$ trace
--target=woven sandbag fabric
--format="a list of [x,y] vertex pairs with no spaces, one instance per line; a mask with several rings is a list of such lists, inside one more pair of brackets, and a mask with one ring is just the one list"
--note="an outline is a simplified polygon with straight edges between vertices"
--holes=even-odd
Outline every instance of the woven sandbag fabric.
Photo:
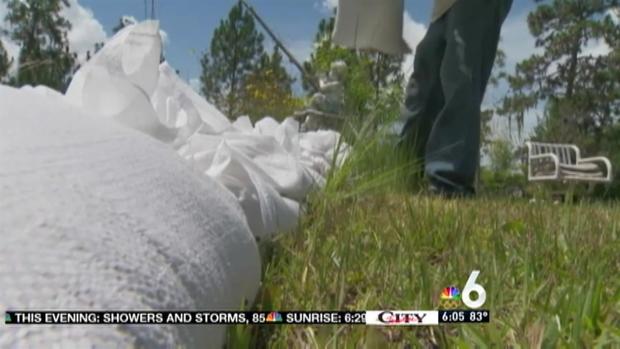
[[[244,214],[231,193],[210,178],[191,171],[177,154],[165,144],[106,119],[90,117],[43,89],[16,89],[0,86],[0,181],[0,281],[0,312],[8,309],[85,310],[163,310],[238,309],[243,299],[253,300],[259,284],[260,263],[255,241],[247,225]],[[0,333],[0,347],[179,347],[211,347],[223,342],[223,327],[203,326],[165,326],[159,325],[117,326],[6,326]]]

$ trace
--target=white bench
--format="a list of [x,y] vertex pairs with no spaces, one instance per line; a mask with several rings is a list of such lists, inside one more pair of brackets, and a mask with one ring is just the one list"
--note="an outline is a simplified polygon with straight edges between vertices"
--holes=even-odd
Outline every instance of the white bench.
[[525,142],[528,149],[528,181],[573,181],[596,182],[609,183],[612,179],[612,167],[610,162],[606,157],[598,156],[600,157],[581,158],[579,149],[576,145],[568,144],[542,143],[538,142]]

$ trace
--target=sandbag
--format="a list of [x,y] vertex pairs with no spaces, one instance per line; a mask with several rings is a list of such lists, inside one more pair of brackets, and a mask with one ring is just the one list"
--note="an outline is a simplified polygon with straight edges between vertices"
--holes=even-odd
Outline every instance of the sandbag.
[[[0,86],[0,203],[0,309],[97,310],[238,310],[245,300],[251,302],[259,286],[260,264],[255,238],[264,238],[296,228],[301,204],[310,190],[324,184],[327,171],[346,156],[346,147],[338,147],[340,135],[334,132],[298,133],[299,124],[289,117],[282,122],[267,117],[254,124],[245,116],[231,123],[221,112],[191,89],[166,63],[159,65],[161,45],[158,22],[148,21],[125,27],[77,72],[65,96],[44,87],[16,89]],[[139,326],[12,326],[0,333],[0,347],[221,347],[225,328],[216,326]]]
[[403,22],[404,0],[339,0],[333,35],[334,43],[350,48],[376,50],[388,54],[399,55],[412,52],[403,38]]
[[159,62],[161,51],[161,41],[158,21],[145,21],[124,28],[105,44],[103,48],[75,74],[65,95],[68,101],[81,108],[87,110],[89,114],[113,119],[152,136],[163,142],[172,143],[177,136],[177,131],[159,122],[149,98],[156,88],[159,77]]
[[[210,178],[196,173],[168,146],[108,119],[93,117],[67,103],[55,93],[27,88],[20,90],[0,85],[0,181],[0,310],[178,310],[239,309],[244,299],[252,302],[259,286],[260,262],[256,243],[247,225],[244,213],[230,192]],[[0,347],[138,347],[151,348],[168,347],[208,348],[222,346],[225,328],[219,326],[123,325],[19,326],[4,326],[0,334]]]
[[265,172],[249,158],[229,145],[228,140],[220,143],[214,155],[212,163],[206,174],[227,187],[236,197],[244,210],[249,225],[255,236],[262,238],[269,237],[279,232],[288,232],[297,226],[299,211],[299,202],[282,197],[275,189],[276,185],[271,176]]
[[176,141],[183,142],[190,136],[197,131],[207,134],[218,134],[233,127],[231,122],[218,110],[199,95],[186,83],[177,75],[167,62],[163,62],[159,67],[159,76],[158,83],[155,90],[151,96],[151,101],[158,116],[160,121],[168,127],[175,127],[184,129],[182,133],[186,136]]

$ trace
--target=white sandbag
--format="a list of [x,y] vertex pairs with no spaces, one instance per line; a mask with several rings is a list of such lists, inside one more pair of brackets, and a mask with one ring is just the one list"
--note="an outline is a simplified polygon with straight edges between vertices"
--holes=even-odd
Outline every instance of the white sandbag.
[[[303,199],[311,188],[323,184],[319,174],[310,172],[302,163],[283,150],[273,137],[259,135],[251,133],[233,133],[227,132],[221,135],[211,135],[195,134],[189,139],[187,144],[179,150],[179,154],[188,161],[193,169],[210,176],[225,186],[236,196],[245,212],[251,230],[257,236],[263,238],[294,229],[298,223],[299,200]],[[298,200],[292,201],[294,195]]]
[[291,117],[286,118],[280,123],[269,117],[265,117],[257,122],[255,127],[255,131],[262,135],[271,136],[289,153],[296,157],[299,156],[299,130],[300,126],[298,122]]
[[349,146],[345,143],[340,141],[340,133],[330,130],[321,130],[309,132],[301,133],[299,143],[301,150],[300,159],[306,166],[310,166],[313,170],[324,176],[334,163],[337,167],[343,163],[347,156],[349,151]]
[[[228,188],[235,196],[243,209],[250,228],[254,235],[260,238],[266,238],[276,233],[290,230],[296,226],[298,215],[298,205],[293,201],[282,197],[274,188],[276,184],[268,174],[263,171],[246,156],[230,146],[223,136],[198,134],[191,137],[190,142],[179,150],[179,154],[188,161],[193,169],[211,177]],[[283,225],[277,222],[280,218],[286,221]],[[283,207],[283,211],[278,208]]]
[[[260,263],[256,244],[245,220],[243,212],[231,193],[211,179],[192,172],[170,147],[135,131],[122,127],[111,120],[92,117],[44,91],[0,86],[0,253],[0,311],[37,309],[62,310],[184,310],[239,309],[244,298],[252,302],[259,285]],[[0,347],[87,347],[206,348],[221,347],[225,328],[213,326],[170,326],[166,325],[112,326],[19,326],[4,326],[0,334]]]
[[299,202],[303,201],[310,191],[325,184],[325,176],[332,163],[332,150],[338,143],[339,135],[332,131],[324,131],[303,135],[305,149],[301,147],[298,123],[291,119],[285,119],[281,124],[270,118],[260,119],[253,128],[249,119],[243,116],[233,123],[233,130],[217,135],[194,134],[187,140],[187,144],[180,148],[179,154],[188,161],[194,169],[212,177],[227,187],[239,200],[254,234],[259,237],[267,237],[273,234],[292,230],[298,222]]
[[[165,61],[159,67],[159,78],[157,86],[151,97],[152,102],[160,121],[169,127],[179,127],[184,128],[185,139],[199,129],[201,133],[212,134],[218,134],[233,127],[230,121],[218,110],[210,104],[194,91],[189,85],[182,80]],[[186,121],[182,120],[184,115]]]
[[228,140],[220,143],[213,157],[211,166],[205,173],[225,186],[236,196],[245,212],[248,223],[255,236],[262,238],[269,237],[276,233],[290,231],[297,226],[299,211],[299,204],[295,201],[284,198],[274,189],[275,184],[267,174],[249,158],[228,144]]
[[249,117],[247,116],[242,116],[238,118],[233,122],[233,126],[237,131],[251,133],[254,129],[251,121]]
[[110,40],[100,51],[75,74],[65,96],[75,105],[86,110],[91,114],[114,119],[130,127],[141,131],[165,142],[171,142],[177,137],[176,130],[165,126],[158,119],[150,101],[150,96],[156,88],[159,76],[159,62],[161,50],[161,39],[159,33],[159,23],[155,21],[147,21],[125,27]]
[[223,136],[230,146],[252,160],[253,164],[260,168],[269,179],[263,178],[273,185],[274,189],[281,194],[292,199],[299,200],[303,199],[311,188],[313,183],[305,174],[303,168],[299,162],[299,158],[285,150],[277,141],[274,137],[256,134],[238,133],[225,133]]
[[223,140],[222,136],[216,135],[210,135],[196,134],[191,137],[189,141],[179,149],[178,154],[190,164],[190,167],[199,172],[204,174],[211,166],[218,147],[222,142]]
[[384,53],[395,55],[400,55],[412,52],[403,38],[403,22],[404,0],[339,0],[333,35],[333,42],[354,49],[364,49],[377,50]]

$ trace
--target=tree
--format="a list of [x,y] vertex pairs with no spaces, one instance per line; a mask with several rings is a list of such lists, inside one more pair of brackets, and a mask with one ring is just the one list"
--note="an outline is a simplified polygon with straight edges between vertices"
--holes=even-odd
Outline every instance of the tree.
[[255,121],[264,116],[269,116],[279,119],[291,115],[296,108],[300,106],[300,101],[293,96],[292,87],[294,80],[288,73],[282,64],[282,56],[276,47],[271,56],[264,53],[256,67],[244,80],[240,95],[243,101],[240,112]]
[[103,47],[104,46],[104,42],[98,42],[93,45],[93,53],[92,55],[90,50],[86,52],[86,61],[89,61],[92,57],[93,54],[97,54]]
[[227,19],[221,21],[212,38],[209,52],[205,53],[201,60],[202,74],[200,78],[202,91],[206,98],[231,118],[239,116],[242,108],[240,96],[243,83],[259,62],[263,53],[263,35],[257,31],[253,16],[244,9],[240,1],[230,11]]
[[[491,123],[498,112],[498,106],[492,105],[481,110],[481,150],[484,152],[489,153],[493,142],[493,135]],[[506,79],[505,64],[506,56],[504,51],[500,48],[498,48],[491,74],[488,84],[487,91],[489,90],[489,87],[497,87],[502,79]]]
[[[598,0],[594,1],[574,0],[553,0],[539,5],[528,17],[529,30],[536,40],[536,46],[543,49],[542,53],[535,54],[518,64],[513,75],[507,76],[511,91],[502,102],[501,113],[517,120],[521,130],[525,113],[541,103],[545,103],[545,120],[537,129],[537,137],[549,141],[576,142],[590,139],[595,147],[604,129],[612,124],[620,112],[620,63],[618,52],[620,40],[620,27],[614,22],[609,14],[618,4],[618,0]],[[605,43],[613,51],[607,54],[595,55],[586,51],[587,45],[597,41]]]
[[4,48],[2,43],[0,40],[0,83],[4,80],[8,73],[10,66],[12,62],[12,59],[9,59],[7,52]]
[[32,85],[44,85],[60,91],[64,90],[67,86],[76,61],[76,56],[70,52],[68,43],[67,34],[71,27],[70,23],[60,15],[61,8],[70,6],[68,0],[4,0],[7,4],[8,12],[6,18],[10,28],[9,35],[13,41],[21,47],[17,75],[11,81],[15,86]]
[[[329,72],[331,64],[335,61],[342,60],[347,64],[347,72],[344,83],[345,87],[345,113],[349,115],[360,119],[371,114],[385,116],[391,120],[398,112],[398,107],[402,99],[402,86],[404,79],[401,69],[403,56],[392,56],[377,52],[358,52],[354,50],[337,46],[332,41],[331,36],[335,23],[335,17],[321,19],[315,39],[315,48],[308,62],[304,63],[306,70],[318,76],[325,75]],[[304,88],[309,92],[313,92],[307,81],[303,81]]]
[[490,168],[494,173],[499,174],[508,174],[513,169],[514,159],[514,151],[512,143],[507,139],[498,138],[490,142],[489,158],[490,162]]

